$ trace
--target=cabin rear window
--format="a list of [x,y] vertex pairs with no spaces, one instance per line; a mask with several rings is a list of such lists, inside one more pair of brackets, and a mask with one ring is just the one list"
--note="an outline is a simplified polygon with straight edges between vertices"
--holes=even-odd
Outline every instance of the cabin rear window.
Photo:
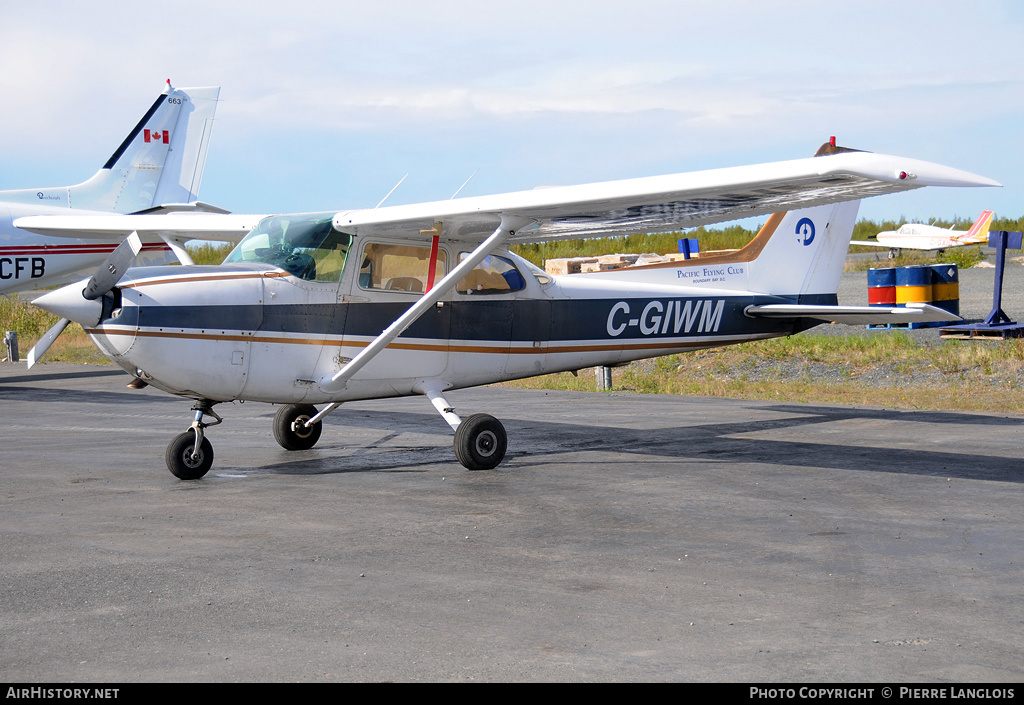
[[[430,266],[430,248],[376,243],[369,243],[364,248],[359,277],[359,286],[364,289],[373,289],[422,293],[426,291]],[[446,252],[439,248],[435,265],[434,282],[439,282],[446,272]]]
[[[515,266],[509,259],[495,255],[489,255],[463,278],[455,287],[460,294],[475,295],[502,294],[522,290],[526,285],[523,277]],[[468,252],[462,252],[460,256],[460,261],[469,256]]]

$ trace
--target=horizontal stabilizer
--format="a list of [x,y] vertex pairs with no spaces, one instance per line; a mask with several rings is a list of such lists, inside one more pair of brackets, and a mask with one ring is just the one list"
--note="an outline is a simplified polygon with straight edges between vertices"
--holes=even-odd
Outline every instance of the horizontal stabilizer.
[[139,215],[87,215],[29,216],[16,219],[13,224],[20,229],[41,234],[62,237],[107,239],[126,236],[132,232],[137,232],[142,236],[153,236],[187,240],[193,239],[238,242],[265,216],[261,215],[243,215],[195,212]]
[[206,203],[201,201],[196,201],[188,203],[168,203],[141,210],[134,213],[131,215],[156,214],[163,214],[175,212],[199,212],[225,214],[230,214],[230,211]]
[[774,304],[759,306],[748,306],[744,312],[747,316],[771,318],[808,318],[821,321],[854,325],[867,325],[936,322],[953,322],[963,320],[958,316],[929,304],[912,304],[905,306],[882,307],[874,306],[840,306],[785,304]]

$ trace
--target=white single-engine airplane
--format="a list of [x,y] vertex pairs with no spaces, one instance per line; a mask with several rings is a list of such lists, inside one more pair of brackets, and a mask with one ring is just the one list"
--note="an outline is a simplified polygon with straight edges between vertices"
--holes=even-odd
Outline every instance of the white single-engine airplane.
[[[460,418],[443,394],[448,390],[796,333],[828,320],[851,323],[948,320],[948,313],[929,306],[887,308],[838,306],[836,292],[860,198],[928,186],[999,186],[992,180],[936,164],[839,148],[831,141],[812,159],[372,209],[265,217],[219,265],[99,269],[92,279],[46,294],[35,304],[83,325],[97,346],[131,375],[172,394],[195,399],[193,424],[170,443],[165,456],[170,472],[182,479],[199,479],[212,467],[213,451],[204,429],[222,421],[212,407],[222,401],[249,400],[283,404],[273,422],[276,441],[288,450],[311,449],[322,432],[321,419],[345,401],[419,394],[425,396],[455,431],[454,454],[467,469],[492,469],[504,458],[507,440],[502,423],[486,413]],[[776,212],[747,247],[731,254],[589,274],[551,277],[506,249],[510,243],[665,231]],[[72,230],[206,238],[210,233],[235,234],[246,225],[238,217],[200,214],[188,217],[159,215],[21,219],[16,225],[37,232]]]
[[901,249],[910,249],[926,251],[940,251],[954,247],[987,244],[989,228],[994,211],[986,210],[981,213],[968,231],[958,231],[925,224],[905,224],[896,230],[879,232],[875,241],[867,240],[851,240],[851,245],[859,245],[889,248],[888,258],[893,259],[900,254]]
[[[86,215],[104,213],[165,212],[173,210],[217,210],[196,201],[204,166],[220,89],[216,87],[174,89],[168,81],[165,89],[101,169],[86,182],[70,186],[0,191],[0,294],[35,289],[78,280],[104,261],[124,238],[65,231],[52,235],[38,235],[14,227],[13,220],[24,217],[64,214]],[[166,264],[177,260],[172,248],[180,248],[180,242],[168,242],[159,237],[146,237],[136,258],[139,264]]]

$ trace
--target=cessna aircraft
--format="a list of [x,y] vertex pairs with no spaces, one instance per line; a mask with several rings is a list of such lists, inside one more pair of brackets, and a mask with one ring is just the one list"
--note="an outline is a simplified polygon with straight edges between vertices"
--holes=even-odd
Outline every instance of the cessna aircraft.
[[[15,219],[34,215],[157,212],[176,210],[219,210],[196,202],[220,89],[216,87],[174,89],[168,81],[165,89],[101,169],[88,181],[72,186],[0,191],[0,294],[33,289],[79,280],[103,261],[125,237],[87,237],[73,231],[62,232],[59,237],[36,235],[12,226]],[[139,264],[165,264],[176,260],[174,250],[182,243],[167,241],[157,236],[144,239],[137,260]]]
[[[838,306],[836,293],[860,198],[930,186],[999,186],[990,179],[935,164],[835,147],[834,138],[811,159],[371,209],[268,216],[251,225],[241,217],[210,214],[23,218],[16,226],[44,234],[66,230],[182,238],[233,237],[247,227],[253,228],[219,266],[129,267],[132,255],[127,240],[90,279],[41,296],[34,304],[82,324],[98,348],[144,385],[196,400],[192,426],[170,443],[164,456],[171,473],[182,479],[199,479],[211,468],[214,454],[205,429],[222,421],[212,407],[223,401],[248,400],[282,404],[272,424],[276,441],[287,450],[311,449],[321,435],[323,418],[346,401],[422,394],[454,430],[454,451],[460,463],[471,470],[495,468],[506,454],[507,435],[500,421],[482,412],[462,419],[444,396],[448,390],[796,333],[828,320],[851,323],[946,320],[950,314],[927,305],[887,308]],[[734,253],[612,271],[552,277],[506,249],[510,243],[667,231],[776,212],[747,246]]]
[[864,240],[851,240],[851,245],[859,245],[889,248],[888,259],[894,259],[903,248],[927,251],[941,251],[948,248],[961,246],[987,244],[988,234],[993,212],[987,210],[982,212],[968,231],[957,231],[924,224],[905,224],[895,231],[885,231],[878,233],[876,241]]

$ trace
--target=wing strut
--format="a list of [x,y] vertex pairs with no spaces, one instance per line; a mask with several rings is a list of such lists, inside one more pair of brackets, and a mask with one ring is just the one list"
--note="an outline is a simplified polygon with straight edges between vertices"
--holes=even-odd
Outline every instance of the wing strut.
[[453,288],[464,276],[519,230],[535,222],[531,219],[503,214],[499,225],[495,231],[485,240],[465,259],[454,268],[429,291],[379,335],[365,348],[330,378],[324,377],[318,383],[320,389],[329,393],[342,390],[353,376]]
[[166,235],[160,235],[164,241],[171,249],[181,264],[186,266],[190,266],[195,264],[190,255],[183,245],[184,241],[172,238]]

